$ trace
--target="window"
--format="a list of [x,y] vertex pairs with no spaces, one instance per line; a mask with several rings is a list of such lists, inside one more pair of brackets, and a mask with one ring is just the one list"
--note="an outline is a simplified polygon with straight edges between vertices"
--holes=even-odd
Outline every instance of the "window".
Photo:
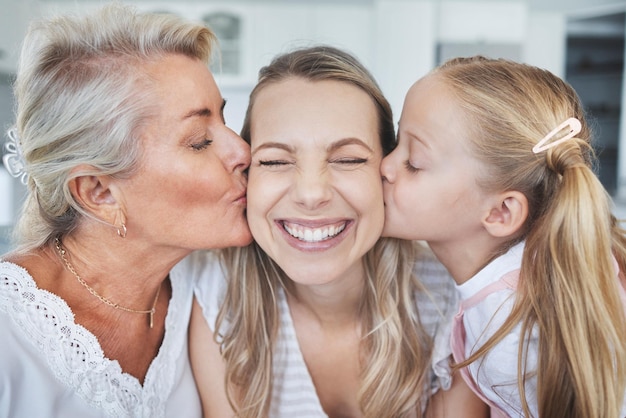
[[215,33],[219,41],[219,53],[212,61],[211,69],[215,74],[232,75],[239,75],[241,71],[241,21],[240,17],[230,13],[220,12],[205,15],[203,19],[204,23]]

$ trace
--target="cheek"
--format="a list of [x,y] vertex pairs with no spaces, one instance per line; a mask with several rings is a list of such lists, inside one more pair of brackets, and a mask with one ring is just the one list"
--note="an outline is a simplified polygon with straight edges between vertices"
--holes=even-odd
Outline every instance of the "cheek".
[[262,235],[267,233],[269,226],[268,222],[268,217],[275,206],[281,195],[280,188],[280,184],[276,178],[271,178],[267,176],[260,176],[250,172],[247,193],[247,218],[250,229],[255,239],[262,239]]
[[369,249],[373,247],[382,234],[385,222],[385,208],[382,196],[382,192],[377,189],[368,191],[369,200],[363,200],[363,193],[361,196],[362,203],[360,208],[361,212],[361,217],[358,229],[361,242],[360,248],[365,249]]
[[228,183],[209,178],[197,178],[193,181],[188,181],[170,182],[167,187],[168,192],[162,192],[169,194],[171,199],[182,203],[187,201],[191,205],[196,205],[217,204],[224,195],[228,193],[230,183]]
[[409,216],[418,210],[425,200],[429,199],[427,196],[426,190],[421,190],[418,183],[409,179],[404,178],[393,185],[392,191],[393,197],[392,203],[393,201],[396,210],[403,216]]
[[378,224],[382,225],[384,221],[384,208],[383,187],[381,179],[378,173],[371,173],[361,178],[356,178],[352,181],[345,184],[343,189],[347,198],[355,207],[373,226]]
[[274,192],[272,191],[275,180],[267,176],[260,175],[251,171],[248,177],[247,193],[248,211],[250,213],[257,213],[265,209],[269,201],[273,199]]

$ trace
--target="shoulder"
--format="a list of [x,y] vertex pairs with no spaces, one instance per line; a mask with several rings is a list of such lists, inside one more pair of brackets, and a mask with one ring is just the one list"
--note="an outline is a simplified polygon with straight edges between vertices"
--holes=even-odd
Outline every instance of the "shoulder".
[[181,267],[189,277],[193,288],[194,295],[204,316],[209,324],[213,324],[216,318],[227,288],[227,276],[223,265],[221,259],[220,253],[216,251],[196,251],[185,259]]
[[48,296],[48,292],[40,290],[32,277],[26,269],[12,262],[0,261],[0,310],[8,312],[13,308],[19,308],[18,311],[23,311],[23,304],[27,304],[34,301],[38,297],[44,298]]
[[202,279],[212,275],[219,274],[221,270],[220,255],[219,250],[198,250],[193,252],[178,263],[174,268],[178,274],[183,274],[189,279],[193,280],[193,282],[202,281]]

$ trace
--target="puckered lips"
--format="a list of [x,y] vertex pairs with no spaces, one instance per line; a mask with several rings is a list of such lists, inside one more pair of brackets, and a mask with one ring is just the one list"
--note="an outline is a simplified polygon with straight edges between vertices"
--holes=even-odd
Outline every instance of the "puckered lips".
[[346,235],[347,232],[354,223],[352,219],[321,219],[319,220],[285,219],[275,221],[289,245],[301,251],[323,251],[339,244]]

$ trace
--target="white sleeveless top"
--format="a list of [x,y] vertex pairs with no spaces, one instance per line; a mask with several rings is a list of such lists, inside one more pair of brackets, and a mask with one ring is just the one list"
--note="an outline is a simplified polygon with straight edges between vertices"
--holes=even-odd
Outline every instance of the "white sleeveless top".
[[63,299],[38,287],[26,269],[11,263],[0,261],[0,417],[137,417],[152,418],[167,417],[196,418],[201,416],[201,406],[191,371],[188,353],[187,334],[192,298],[191,273],[177,266],[170,273],[172,294],[165,323],[165,335],[158,354],[149,367],[143,386],[135,377],[123,372],[117,361],[106,358],[96,337],[84,327],[75,323],[72,311]]
[[[272,398],[269,417],[274,418],[326,418],[327,416],[322,407],[299,346],[284,290],[280,288],[277,293],[280,318],[280,327],[274,349]],[[449,342],[451,322],[458,305],[458,296],[452,279],[443,266],[433,258],[426,258],[417,262],[416,271],[427,289],[431,292],[430,296],[422,293],[417,295],[417,304],[425,330],[434,338],[435,349],[433,355],[429,393],[424,394],[425,398],[440,388],[449,389],[451,382],[451,377],[448,362],[451,353]],[[207,252],[205,262],[206,270],[195,280],[196,284],[195,294],[210,328],[214,331],[216,317],[227,286],[227,280],[217,257]]]

